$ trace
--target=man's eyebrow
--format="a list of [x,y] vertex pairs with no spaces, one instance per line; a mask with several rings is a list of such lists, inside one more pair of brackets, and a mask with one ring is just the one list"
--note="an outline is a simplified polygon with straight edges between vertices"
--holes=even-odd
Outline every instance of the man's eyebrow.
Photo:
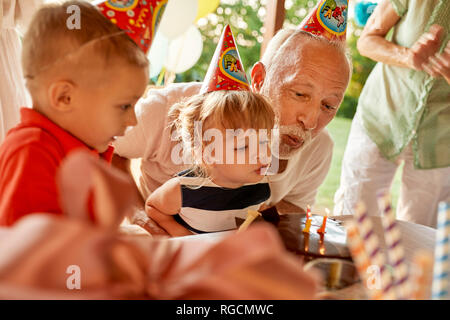
[[301,86],[310,88],[314,88],[314,87],[311,82],[300,82],[297,80],[298,81],[293,81],[290,83],[294,86],[293,87]]

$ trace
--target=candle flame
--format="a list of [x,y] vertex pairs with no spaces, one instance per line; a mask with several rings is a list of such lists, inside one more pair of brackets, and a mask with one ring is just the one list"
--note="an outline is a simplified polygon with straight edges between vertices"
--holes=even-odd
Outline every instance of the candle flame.
[[328,217],[330,214],[330,210],[327,208],[325,208],[326,217]]
[[309,218],[313,215],[311,213],[311,209],[310,205],[307,205],[307,213],[306,211],[307,218]]

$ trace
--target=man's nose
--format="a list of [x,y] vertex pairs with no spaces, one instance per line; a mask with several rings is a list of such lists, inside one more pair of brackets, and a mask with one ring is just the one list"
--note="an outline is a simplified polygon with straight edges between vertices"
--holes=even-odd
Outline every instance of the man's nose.
[[320,115],[320,106],[314,105],[311,104],[310,107],[305,110],[301,110],[303,111],[298,115],[297,120],[302,126],[304,129],[308,130],[312,130],[316,128],[318,124],[318,122]]

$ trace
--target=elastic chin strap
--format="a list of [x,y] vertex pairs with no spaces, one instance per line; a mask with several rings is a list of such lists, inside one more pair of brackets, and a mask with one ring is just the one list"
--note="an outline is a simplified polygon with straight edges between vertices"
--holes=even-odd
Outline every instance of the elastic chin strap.
[[[118,31],[118,32],[93,39],[81,45],[75,50],[57,59],[51,63],[44,66],[34,74],[27,74],[25,75],[25,79],[30,80],[32,80],[42,73],[56,65],[67,59],[72,58],[79,54],[83,50],[89,46],[101,41],[108,39],[112,37],[118,36],[127,33],[124,31]],[[132,41],[131,38],[130,41]]]

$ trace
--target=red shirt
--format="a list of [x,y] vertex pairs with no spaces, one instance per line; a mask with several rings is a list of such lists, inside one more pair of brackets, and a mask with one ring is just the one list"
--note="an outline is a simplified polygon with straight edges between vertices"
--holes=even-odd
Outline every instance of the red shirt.
[[[56,178],[57,171],[63,159],[71,152],[81,148],[89,150],[98,155],[97,151],[92,149],[43,115],[32,109],[21,108],[21,121],[17,126],[10,130],[0,148],[0,226],[10,226],[23,216],[33,213],[51,213],[62,216],[62,210],[60,206]],[[114,147],[109,147],[107,151],[99,155],[110,163]]]

